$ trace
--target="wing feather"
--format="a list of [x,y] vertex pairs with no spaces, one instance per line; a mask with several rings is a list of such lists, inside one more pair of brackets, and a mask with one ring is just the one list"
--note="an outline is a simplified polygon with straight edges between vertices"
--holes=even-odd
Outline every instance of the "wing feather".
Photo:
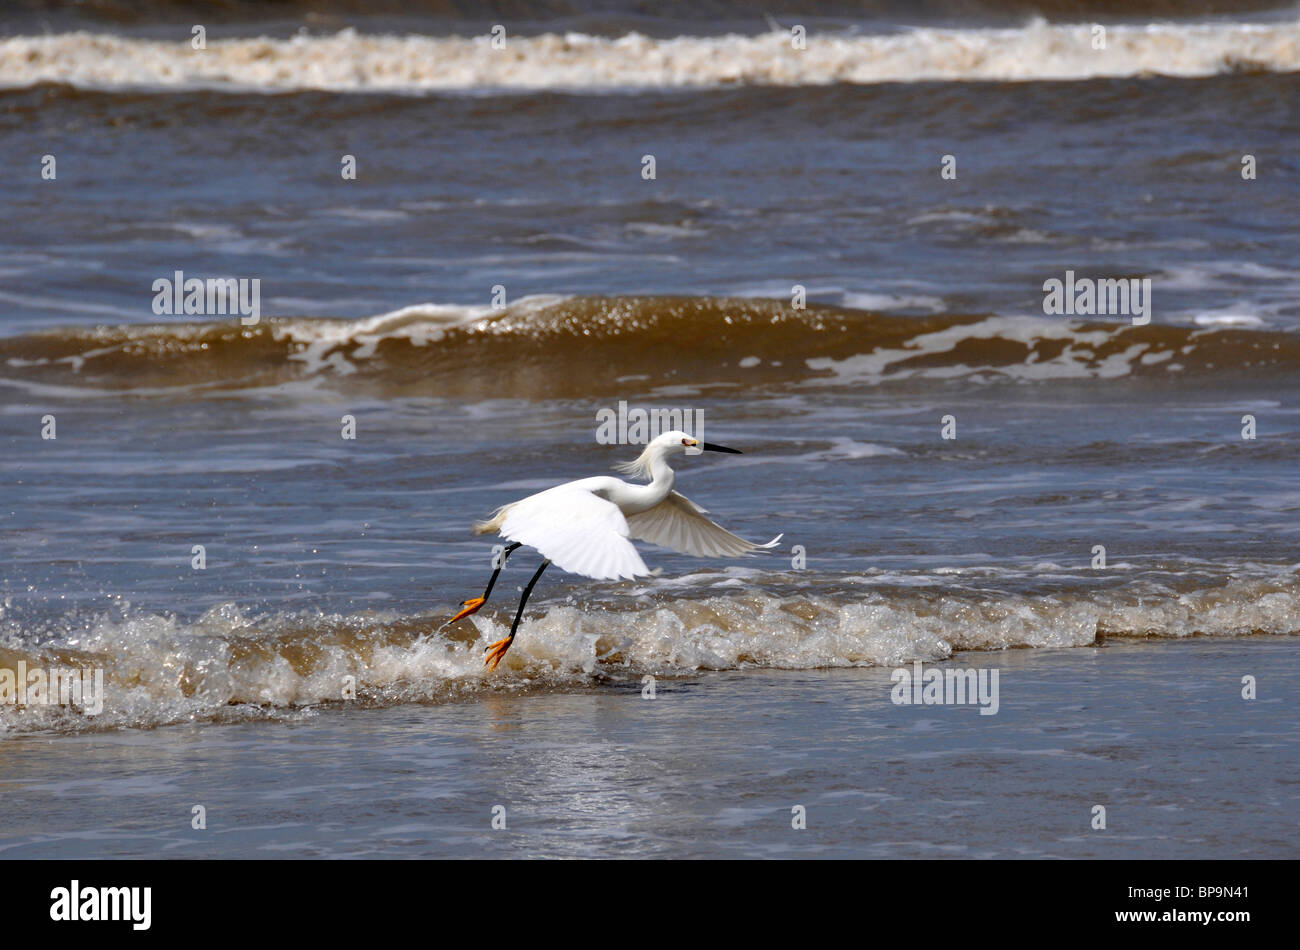
[[688,554],[705,557],[736,557],[750,554],[755,551],[775,547],[782,535],[765,544],[758,544],[739,537],[704,516],[704,509],[674,490],[659,504],[645,511],[629,516],[625,522],[632,537]]
[[595,579],[616,580],[650,574],[649,570],[630,541],[627,521],[617,506],[587,490],[564,485],[535,494],[510,505],[503,511],[500,535],[532,547],[563,570]]

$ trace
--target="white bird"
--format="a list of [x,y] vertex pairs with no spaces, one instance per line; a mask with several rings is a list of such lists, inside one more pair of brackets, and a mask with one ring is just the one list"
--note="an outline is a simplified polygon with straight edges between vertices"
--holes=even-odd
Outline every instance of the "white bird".
[[522,594],[509,636],[489,646],[486,663],[493,672],[513,642],[527,600],[542,573],[552,562],[565,571],[595,579],[630,579],[651,573],[629,539],[635,538],[698,557],[737,557],[777,546],[782,534],[763,545],[747,541],[705,517],[705,510],[674,490],[675,473],[668,463],[669,457],[686,453],[688,448],[742,455],[739,450],[696,440],[683,431],[673,430],[654,438],[635,461],[615,466],[626,474],[649,479],[649,484],[634,484],[609,476],[597,476],[561,484],[499,508],[490,519],[473,524],[475,534],[498,533],[511,542],[502,552],[482,597],[461,602],[463,609],[447,623],[452,623],[478,611],[487,600],[508,556],[523,544],[537,549],[544,559]]

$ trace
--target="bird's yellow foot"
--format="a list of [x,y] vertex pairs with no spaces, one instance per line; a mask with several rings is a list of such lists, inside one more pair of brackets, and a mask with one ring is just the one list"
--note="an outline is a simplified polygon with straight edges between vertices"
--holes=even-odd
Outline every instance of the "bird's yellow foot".
[[449,624],[457,621],[476,612],[482,607],[486,600],[483,596],[462,602],[461,606],[464,608],[447,622]]
[[499,663],[509,649],[514,639],[513,634],[491,645],[487,649],[489,652],[485,660],[485,664],[489,667],[489,671],[495,671]]

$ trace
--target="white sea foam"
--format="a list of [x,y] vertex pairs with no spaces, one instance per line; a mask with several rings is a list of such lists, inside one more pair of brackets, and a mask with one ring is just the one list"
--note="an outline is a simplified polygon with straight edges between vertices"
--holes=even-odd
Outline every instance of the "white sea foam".
[[842,304],[846,307],[884,313],[900,310],[924,310],[931,313],[940,313],[944,308],[944,301],[938,296],[919,294],[903,294],[848,292],[843,295]]
[[[1148,344],[1136,344],[1103,360],[1097,360],[1094,349],[1111,340],[1112,330],[1084,330],[1078,323],[1027,316],[996,316],[974,323],[953,325],[941,330],[916,335],[902,348],[883,348],[843,359],[811,358],[806,361],[810,369],[832,369],[831,382],[903,379],[911,377],[944,378],[968,376],[981,370],[1017,379],[1111,378],[1127,374],[1140,354],[1148,348]],[[929,355],[952,352],[963,343],[983,338],[1016,341],[1032,347],[1042,341],[1064,341],[1066,345],[1055,358],[1039,361],[1033,353],[1024,361],[991,368],[949,364],[913,368],[902,366],[904,362]]]
[[[428,346],[442,339],[448,329],[470,325],[500,312],[488,306],[425,303],[401,308],[395,311],[360,320],[285,320],[275,324],[273,331],[277,339],[287,339],[298,347],[290,358],[305,363],[309,371],[315,373],[327,367],[344,376],[356,371],[354,361],[373,357],[380,342],[402,340],[414,346]],[[558,295],[533,295],[511,302],[510,313],[523,315],[561,303],[566,297]],[[353,347],[345,357],[337,348],[342,346]]]
[[1265,325],[1263,320],[1256,316],[1250,314],[1228,313],[1212,313],[1195,316],[1194,321],[1198,326],[1224,327],[1261,327]]
[[17,709],[0,703],[0,732],[152,726],[196,718],[218,720],[288,715],[323,702],[340,702],[347,677],[354,677],[357,703],[377,705],[448,699],[482,688],[570,688],[600,676],[680,675],[710,670],[893,666],[913,660],[942,660],[959,651],[1078,647],[1093,644],[1099,636],[1181,637],[1300,633],[1300,588],[1294,570],[1273,569],[1196,588],[1138,579],[1121,589],[1026,595],[961,589],[961,570],[911,575],[940,582],[882,589],[876,576],[854,597],[816,593],[782,595],[756,590],[755,575],[713,576],[705,596],[633,590],[628,600],[603,606],[537,605],[497,673],[485,672],[482,647],[506,634],[509,614],[484,610],[452,640],[437,631],[437,622],[386,614],[245,616],[234,604],[216,607],[194,622],[140,613],[69,623],[69,632],[34,650],[12,618],[0,630],[0,666],[98,666],[106,670],[105,709],[93,720],[59,707]]
[[1162,74],[1185,77],[1207,76],[1244,67],[1277,72],[1300,71],[1300,22],[1110,24],[1105,50],[1093,49],[1091,24],[1050,24],[1040,20],[1012,29],[916,29],[884,35],[811,32],[804,50],[793,49],[788,33],[658,39],[634,33],[614,39],[575,33],[509,37],[506,49],[492,49],[489,37],[455,37],[367,35],[348,29],[332,35],[210,40],[205,50],[193,50],[187,41],[166,42],[83,32],[0,39],[0,85],[21,86],[53,81],[94,88],[219,88],[276,91],[302,89],[414,92],[445,90],[534,89],[607,90],[644,87],[693,87],[747,84],[784,86],[933,80],[1025,81]]

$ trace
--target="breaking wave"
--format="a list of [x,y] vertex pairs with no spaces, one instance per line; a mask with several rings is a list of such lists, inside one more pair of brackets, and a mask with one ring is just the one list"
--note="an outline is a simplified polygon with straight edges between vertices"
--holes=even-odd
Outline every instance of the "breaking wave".
[[1107,27],[1105,49],[1094,49],[1092,24],[1059,24],[1037,20],[1017,28],[918,28],[877,35],[811,32],[805,49],[793,49],[790,33],[655,38],[633,32],[616,38],[576,33],[510,36],[504,49],[494,49],[490,36],[371,35],[345,29],[333,35],[300,35],[289,38],[211,39],[203,50],[194,50],[187,40],[172,42],[84,32],[0,39],[0,86],[19,87],[51,82],[96,89],[216,89],[265,91],[412,92],[556,89],[593,92],[640,88],[702,88],[735,85],[793,86],[923,81],[1005,81],[1066,80],[1153,75],[1200,77],[1238,71],[1293,72],[1300,68],[1300,22],[1114,24]]
[[506,634],[507,612],[488,609],[454,628],[438,629],[440,618],[359,613],[350,615],[288,614],[248,617],[233,604],[213,608],[194,622],[134,611],[34,625],[0,618],[0,669],[102,668],[106,679],[103,711],[92,717],[73,707],[0,704],[0,735],[46,730],[72,731],[148,727],[193,720],[222,722],[302,716],[323,704],[338,704],[350,676],[357,705],[374,707],[416,702],[448,702],[486,690],[547,690],[642,676],[682,676],[712,670],[895,666],[915,660],[944,660],[959,651],[1081,647],[1112,637],[1178,638],[1300,634],[1300,579],[1293,568],[1216,579],[1177,577],[1137,578],[1108,591],[1081,587],[1037,593],[1010,593],[962,589],[952,576],[932,586],[866,586],[859,577],[839,586],[865,588],[856,592],[716,593],[693,597],[647,598],[640,589],[632,599],[583,607],[561,604],[538,608],[523,624],[514,648],[494,675],[484,672],[483,647]]
[[881,384],[946,379],[1040,381],[1129,377],[1197,380],[1274,378],[1293,381],[1300,370],[1300,339],[1293,334],[1220,323],[1193,327],[1092,322],[1071,318],[977,315],[892,316],[839,307],[815,306],[796,311],[785,302],[748,298],[650,297],[526,297],[504,311],[449,305],[421,305],[362,320],[279,318],[246,328],[235,321],[65,328],[0,339],[0,383],[46,392],[63,388],[149,397],[195,395],[272,387],[302,381],[381,396],[442,396],[461,399],[570,397],[620,393],[636,378],[638,387],[780,384]]

